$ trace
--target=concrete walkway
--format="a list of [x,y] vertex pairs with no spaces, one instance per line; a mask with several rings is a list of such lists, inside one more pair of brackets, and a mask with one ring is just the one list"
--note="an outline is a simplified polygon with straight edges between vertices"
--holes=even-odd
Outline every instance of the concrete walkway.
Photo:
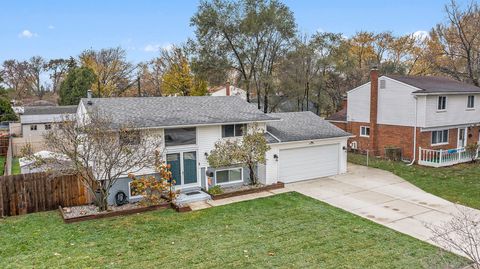
[[[298,192],[373,221],[390,228],[424,241],[435,244],[431,239],[433,234],[426,226],[440,225],[451,220],[452,216],[465,208],[426,192],[397,176],[387,171],[357,165],[349,164],[348,173],[332,177],[315,179],[286,185],[287,189]],[[468,208],[476,214],[480,215],[480,211]]]

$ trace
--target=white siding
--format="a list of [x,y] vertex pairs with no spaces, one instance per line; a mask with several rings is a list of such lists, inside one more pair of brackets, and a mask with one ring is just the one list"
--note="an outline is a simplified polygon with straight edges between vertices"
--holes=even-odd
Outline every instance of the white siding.
[[205,153],[209,153],[213,149],[216,142],[221,139],[221,125],[216,125],[218,126],[213,126],[197,127],[197,133],[198,155],[199,167],[208,167],[208,162]]
[[469,94],[457,94],[453,95],[447,95],[446,111],[437,111],[438,95],[430,95],[426,97],[425,127],[447,126],[472,124],[480,122],[480,95],[475,93],[475,105],[474,109],[467,109],[467,99]]
[[348,106],[347,115],[347,120],[357,122],[370,122],[370,82],[365,84],[352,90],[347,93],[347,108]]
[[411,126],[415,125],[415,99],[412,92],[418,89],[416,89],[388,78],[384,77],[380,77],[379,80],[385,79],[386,85],[385,89],[379,89],[378,96],[378,102],[377,123],[380,124],[392,125]]

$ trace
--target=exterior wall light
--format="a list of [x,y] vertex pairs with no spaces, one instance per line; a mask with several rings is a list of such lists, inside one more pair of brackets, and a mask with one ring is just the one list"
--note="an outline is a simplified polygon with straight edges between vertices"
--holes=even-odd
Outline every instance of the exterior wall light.
[[276,154],[274,154],[273,157],[275,160],[276,161],[278,161],[279,156]]

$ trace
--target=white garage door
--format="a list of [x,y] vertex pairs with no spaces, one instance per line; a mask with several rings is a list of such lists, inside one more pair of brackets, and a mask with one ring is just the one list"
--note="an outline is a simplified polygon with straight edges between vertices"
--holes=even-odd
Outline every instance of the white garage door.
[[340,144],[331,144],[333,145],[314,146],[290,149],[286,149],[280,150],[279,163],[279,180],[285,183],[334,175],[338,174],[339,164],[339,148]]

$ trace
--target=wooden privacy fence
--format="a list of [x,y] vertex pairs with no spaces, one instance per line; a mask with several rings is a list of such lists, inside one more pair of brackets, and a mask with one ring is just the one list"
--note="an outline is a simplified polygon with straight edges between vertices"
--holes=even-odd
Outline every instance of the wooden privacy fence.
[[58,209],[59,206],[72,206],[89,204],[92,200],[92,196],[81,180],[76,175],[50,176],[45,173],[33,173],[29,174],[25,174],[5,176],[0,176],[0,216],[11,216]]

